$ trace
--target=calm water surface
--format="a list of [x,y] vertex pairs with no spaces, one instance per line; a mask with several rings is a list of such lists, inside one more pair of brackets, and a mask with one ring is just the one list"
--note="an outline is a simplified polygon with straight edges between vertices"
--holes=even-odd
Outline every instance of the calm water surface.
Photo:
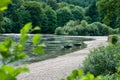
[[[37,55],[37,56],[29,54],[30,57],[29,58],[27,61],[29,63],[37,61],[44,60],[46,59],[55,57],[68,53],[81,49],[85,47],[84,41],[88,40],[92,40],[89,38],[84,38],[80,36],[66,36],[50,35],[43,35],[41,40],[44,44],[45,42],[46,47],[43,48],[45,52],[45,54],[43,55]],[[20,35],[18,34],[2,34],[4,35],[0,35],[0,39],[1,43],[6,37],[11,37],[13,40],[18,41],[20,37]],[[31,39],[29,39],[26,43],[26,49],[25,49],[28,53],[32,53],[29,51],[32,47],[31,42]],[[33,35],[31,34],[28,36],[32,37]]]

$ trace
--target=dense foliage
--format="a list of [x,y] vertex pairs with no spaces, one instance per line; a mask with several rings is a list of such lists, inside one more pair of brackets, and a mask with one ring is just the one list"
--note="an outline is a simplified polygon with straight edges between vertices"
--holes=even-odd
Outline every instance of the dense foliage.
[[116,45],[110,45],[106,47],[101,47],[97,49],[96,48],[93,52],[92,50],[91,52],[88,56],[84,62],[83,70],[86,72],[88,72],[92,73],[96,76],[103,74],[104,75],[108,74],[112,74],[116,72],[117,72],[117,68],[119,67],[120,55],[119,57],[120,49],[119,50],[120,46],[119,44],[114,44]]
[[[27,66],[21,67],[19,67],[15,68],[14,66],[10,66],[10,64],[20,60],[26,59],[29,57],[28,56],[24,50],[26,41],[29,37],[26,33],[30,32],[34,33],[39,32],[39,27],[32,27],[31,23],[26,24],[23,28],[23,25],[27,22],[33,22],[33,26],[41,26],[41,32],[44,33],[54,33],[61,35],[61,34],[66,35],[91,35],[89,36],[98,35],[106,35],[114,33],[118,33],[118,28],[120,28],[120,0],[43,0],[11,0],[3,0],[5,1],[0,1],[0,33],[18,33],[20,30],[21,36],[20,41],[16,42],[14,41],[10,38],[6,38],[4,42],[0,43],[0,57],[1,61],[0,70],[0,79],[3,80],[16,80],[16,76],[23,72],[25,72],[30,71],[25,67]],[[77,79],[84,80],[119,80],[120,78],[120,47],[119,43],[117,44],[118,40],[117,36],[113,35],[111,39],[112,44],[106,47],[100,47],[90,52],[88,56],[85,60],[82,69],[84,70],[74,70],[71,75],[67,77],[67,80],[79,80]],[[33,54],[38,54],[43,53],[42,46],[44,46],[44,44],[39,44],[39,40],[41,36],[40,34],[36,34],[32,39],[32,43],[35,47],[32,50]],[[7,10],[5,11],[3,13],[3,10]],[[33,31],[36,30],[38,31]]]
[[[25,45],[26,41],[30,38],[29,37],[27,34],[29,31],[38,29],[37,27],[33,29],[32,30],[32,25],[33,24],[29,23],[27,24],[26,24],[20,32],[21,33],[21,37],[19,41],[20,42],[16,42],[10,38],[6,38],[5,41],[0,43],[0,64],[1,62],[0,67],[0,76],[1,80],[16,80],[16,78],[19,74],[24,72],[28,72],[29,70],[26,66],[20,67],[9,66],[13,63],[17,62],[21,60],[25,60],[30,56],[28,56],[26,51],[24,51],[25,47]],[[40,39],[41,35],[39,34],[35,34],[32,38],[32,44],[36,47],[32,47],[34,48],[30,51],[32,51],[34,55],[43,53],[42,46],[44,46],[44,44],[40,44],[39,41],[40,43]]]
[[110,74],[104,75],[100,75],[96,77],[95,78],[94,74],[89,73],[85,74],[83,70],[73,70],[71,74],[65,79],[60,79],[63,80],[119,80],[120,78],[120,72],[119,74],[120,70],[118,68],[117,72],[111,75]]
[[[34,31],[33,33],[39,32],[47,34],[53,34],[57,28],[58,32],[60,28],[60,27],[65,26],[70,20],[79,21],[86,20],[88,24],[94,24],[94,22],[98,22],[103,23],[103,22],[111,28],[115,28],[115,29],[116,31],[119,25],[119,19],[118,15],[119,11],[115,9],[116,13],[112,12],[109,13],[111,13],[110,15],[112,16],[104,17],[108,15],[106,11],[107,9],[105,8],[108,8],[108,12],[113,10],[109,10],[109,7],[111,6],[105,7],[105,6],[110,4],[111,2],[107,4],[102,7],[102,3],[106,1],[107,0],[99,0],[101,1],[95,0],[58,0],[16,0],[12,0],[12,3],[8,5],[8,9],[4,12],[0,12],[0,33],[19,33],[20,29],[22,28],[24,24],[28,22],[32,22],[33,24],[33,26],[39,26],[41,27],[41,31]],[[76,32],[72,32],[74,31],[70,29],[71,33],[70,31],[70,35],[72,35],[76,34]],[[118,8],[120,7],[116,5],[114,1],[112,2],[114,2],[113,6]],[[89,34],[89,33],[86,35],[100,35],[98,34]],[[83,33],[79,31],[78,30],[77,35],[79,35],[78,32]],[[99,34],[102,35],[108,35],[106,34]],[[81,35],[85,35],[87,34],[83,34]],[[107,19],[110,18],[112,19]],[[85,28],[87,27],[86,25]],[[69,36],[69,33],[67,33],[68,34]],[[97,2],[97,6],[96,4]],[[88,29],[84,29],[86,30]],[[85,31],[87,32],[89,31]],[[58,33],[60,33],[59,31]],[[114,6],[115,5],[117,6]],[[108,21],[109,20],[111,21]]]
[[[62,3],[52,3],[52,0],[50,2],[49,0],[45,3],[33,0],[17,0],[19,1],[13,0],[12,4],[9,5],[7,10],[3,13],[1,13],[1,22],[4,22],[3,26],[5,27],[2,27],[1,25],[1,32],[0,30],[1,34],[2,32],[9,33],[10,32],[14,33],[18,33],[19,31],[26,22],[32,22],[33,24],[33,26],[40,26],[41,28],[41,32],[44,33],[54,33],[55,30],[57,26],[65,25],[69,20],[74,20],[78,19],[82,20],[84,16],[83,8],[82,8],[78,6],[73,5],[66,3],[64,4],[67,4],[68,5],[63,7],[64,3],[61,2]],[[57,9],[54,9],[55,8]]]
[[69,21],[65,26],[56,28],[55,33],[55,34],[60,35],[81,35],[85,36],[83,35],[89,36],[93,36],[98,35],[96,36],[108,35],[113,33],[115,33],[113,34],[118,33],[118,29],[113,29],[106,25],[99,22],[94,22],[90,24],[89,24],[84,20],[80,21]]
[[46,1],[59,2],[66,2],[70,4],[78,5],[79,6],[86,7],[93,3],[93,2],[97,2],[99,0],[41,0],[44,1],[48,2]]
[[120,27],[120,14],[119,16],[120,12],[120,7],[119,3],[120,5],[120,0],[99,0],[97,3],[98,10],[101,17],[102,15],[103,19],[103,22],[108,25],[112,26],[113,28]]
[[[20,31],[21,36],[18,42],[16,42],[12,39],[11,38],[7,38],[2,42],[0,42],[0,79],[3,80],[16,80],[16,78],[20,73],[27,72],[30,70],[25,66],[21,67],[23,66],[14,67],[12,63],[18,62],[18,61],[27,59],[28,57],[27,52],[25,50],[26,42],[29,38],[28,33],[35,30],[39,30],[40,28],[38,27],[32,28],[32,23],[27,23]],[[41,36],[40,34],[35,34],[32,38],[32,43],[35,47],[34,46],[31,50],[34,55],[43,53],[44,52],[42,48],[44,45],[45,44],[40,44],[40,40]],[[2,12],[7,9],[7,5],[11,3],[11,0],[7,0],[3,1],[0,1],[1,5],[0,3],[0,11]]]
[[[120,51],[120,47],[119,42],[115,42],[117,43],[110,44],[107,46],[106,47],[102,46],[90,52],[90,54],[86,58],[83,63],[83,67],[81,68],[79,69],[81,70],[73,70],[71,74],[65,79],[61,79],[64,80],[119,80],[120,78],[120,53],[119,55]],[[113,41],[116,40],[117,37],[114,35],[112,35],[113,40],[114,39]]]

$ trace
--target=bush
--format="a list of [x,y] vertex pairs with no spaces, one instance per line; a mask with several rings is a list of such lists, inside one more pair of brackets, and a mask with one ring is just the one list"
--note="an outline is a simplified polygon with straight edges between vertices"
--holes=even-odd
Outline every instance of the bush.
[[115,35],[109,35],[108,38],[108,42],[113,43],[111,44],[116,44],[118,41],[118,36],[114,34]]
[[88,33],[92,36],[101,34],[100,33],[98,27],[93,25],[94,24],[88,24],[90,25],[86,28],[88,28]]
[[69,76],[68,75],[66,79],[60,79],[63,80],[95,80],[95,79],[94,75],[89,73],[85,74],[84,74],[83,70],[73,70],[71,74]]
[[119,80],[113,75],[108,75],[110,74],[103,76],[99,76],[99,80]]
[[114,34],[115,34],[119,33],[119,28],[115,28],[117,29],[113,29],[112,32]]
[[[101,22],[96,22],[89,24],[84,20],[80,21],[75,21],[71,20],[64,26],[60,28],[62,29],[60,29],[63,33],[61,34],[65,33],[66,36],[66,34],[69,35],[75,35],[90,36],[101,36],[108,35],[114,33],[118,33],[118,30],[117,32],[118,29],[113,29],[104,24],[100,23]],[[59,29],[58,27],[55,31],[56,34],[60,32],[58,32],[59,30],[57,29]]]
[[108,74],[104,76],[102,75],[95,77],[94,74],[89,73],[85,74],[83,71],[84,70],[73,70],[71,74],[69,76],[68,75],[66,79],[60,79],[63,80],[119,80],[120,78],[119,74],[117,73],[110,75]]
[[58,27],[57,29],[56,27],[55,34],[60,35],[64,34],[63,29],[62,31],[62,27]]
[[111,32],[109,32],[110,28],[106,25],[99,22],[95,22],[93,23],[92,24],[92,25],[97,27],[99,31],[99,34],[98,35],[102,36],[103,35],[107,35]]
[[112,39],[111,42],[112,44],[116,44],[118,41],[118,36],[116,35],[112,35]]
[[116,72],[117,71],[116,67],[117,69],[117,65],[120,59],[120,57],[118,57],[120,52],[120,45],[118,44],[114,44],[116,45],[110,45],[106,47],[99,47],[99,48],[92,51],[91,52],[85,60],[83,64],[83,65],[82,69],[86,72],[85,73],[89,72],[95,75],[96,76],[100,75],[103,74],[101,75],[108,74],[112,74]]

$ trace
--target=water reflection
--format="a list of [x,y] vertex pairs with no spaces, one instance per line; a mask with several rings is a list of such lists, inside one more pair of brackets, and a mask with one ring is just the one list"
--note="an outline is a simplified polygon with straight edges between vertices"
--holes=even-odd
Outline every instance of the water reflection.
[[[82,42],[86,40],[92,40],[90,39],[84,38],[77,36],[64,36],[48,35],[43,35],[41,41],[42,43],[43,41],[46,45],[46,47],[44,47],[45,54],[44,55],[40,55],[38,56],[37,54],[37,56],[29,54],[30,56],[27,62],[29,63],[31,62],[38,61],[54,57],[58,57],[57,56],[72,52],[80,49],[85,47],[85,44]],[[18,34],[2,34],[4,35],[0,35],[0,39],[1,43],[6,37],[11,37],[13,40],[18,41],[20,37],[20,35]],[[32,47],[31,42],[31,37],[26,43],[26,49],[25,49],[28,53],[32,53],[29,51]],[[28,36],[32,37],[33,35],[31,34]]]

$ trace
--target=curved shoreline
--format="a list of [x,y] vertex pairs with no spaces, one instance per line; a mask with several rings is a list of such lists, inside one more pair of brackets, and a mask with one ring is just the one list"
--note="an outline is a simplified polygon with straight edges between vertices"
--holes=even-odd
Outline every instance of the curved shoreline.
[[97,40],[89,41],[85,41],[85,42],[87,45],[87,47],[81,50],[77,51],[64,55],[54,58],[43,61],[30,64],[28,66],[30,69],[30,73],[27,73],[21,74],[18,76],[18,80],[59,80],[60,78],[64,78],[68,75],[70,74],[73,69],[77,69],[78,67],[82,65],[82,63],[85,58],[89,53],[89,52],[95,48],[96,48],[103,45],[104,46],[106,46],[108,44],[107,41],[107,37],[103,36],[103,37],[101,36],[99,37],[92,37]]

